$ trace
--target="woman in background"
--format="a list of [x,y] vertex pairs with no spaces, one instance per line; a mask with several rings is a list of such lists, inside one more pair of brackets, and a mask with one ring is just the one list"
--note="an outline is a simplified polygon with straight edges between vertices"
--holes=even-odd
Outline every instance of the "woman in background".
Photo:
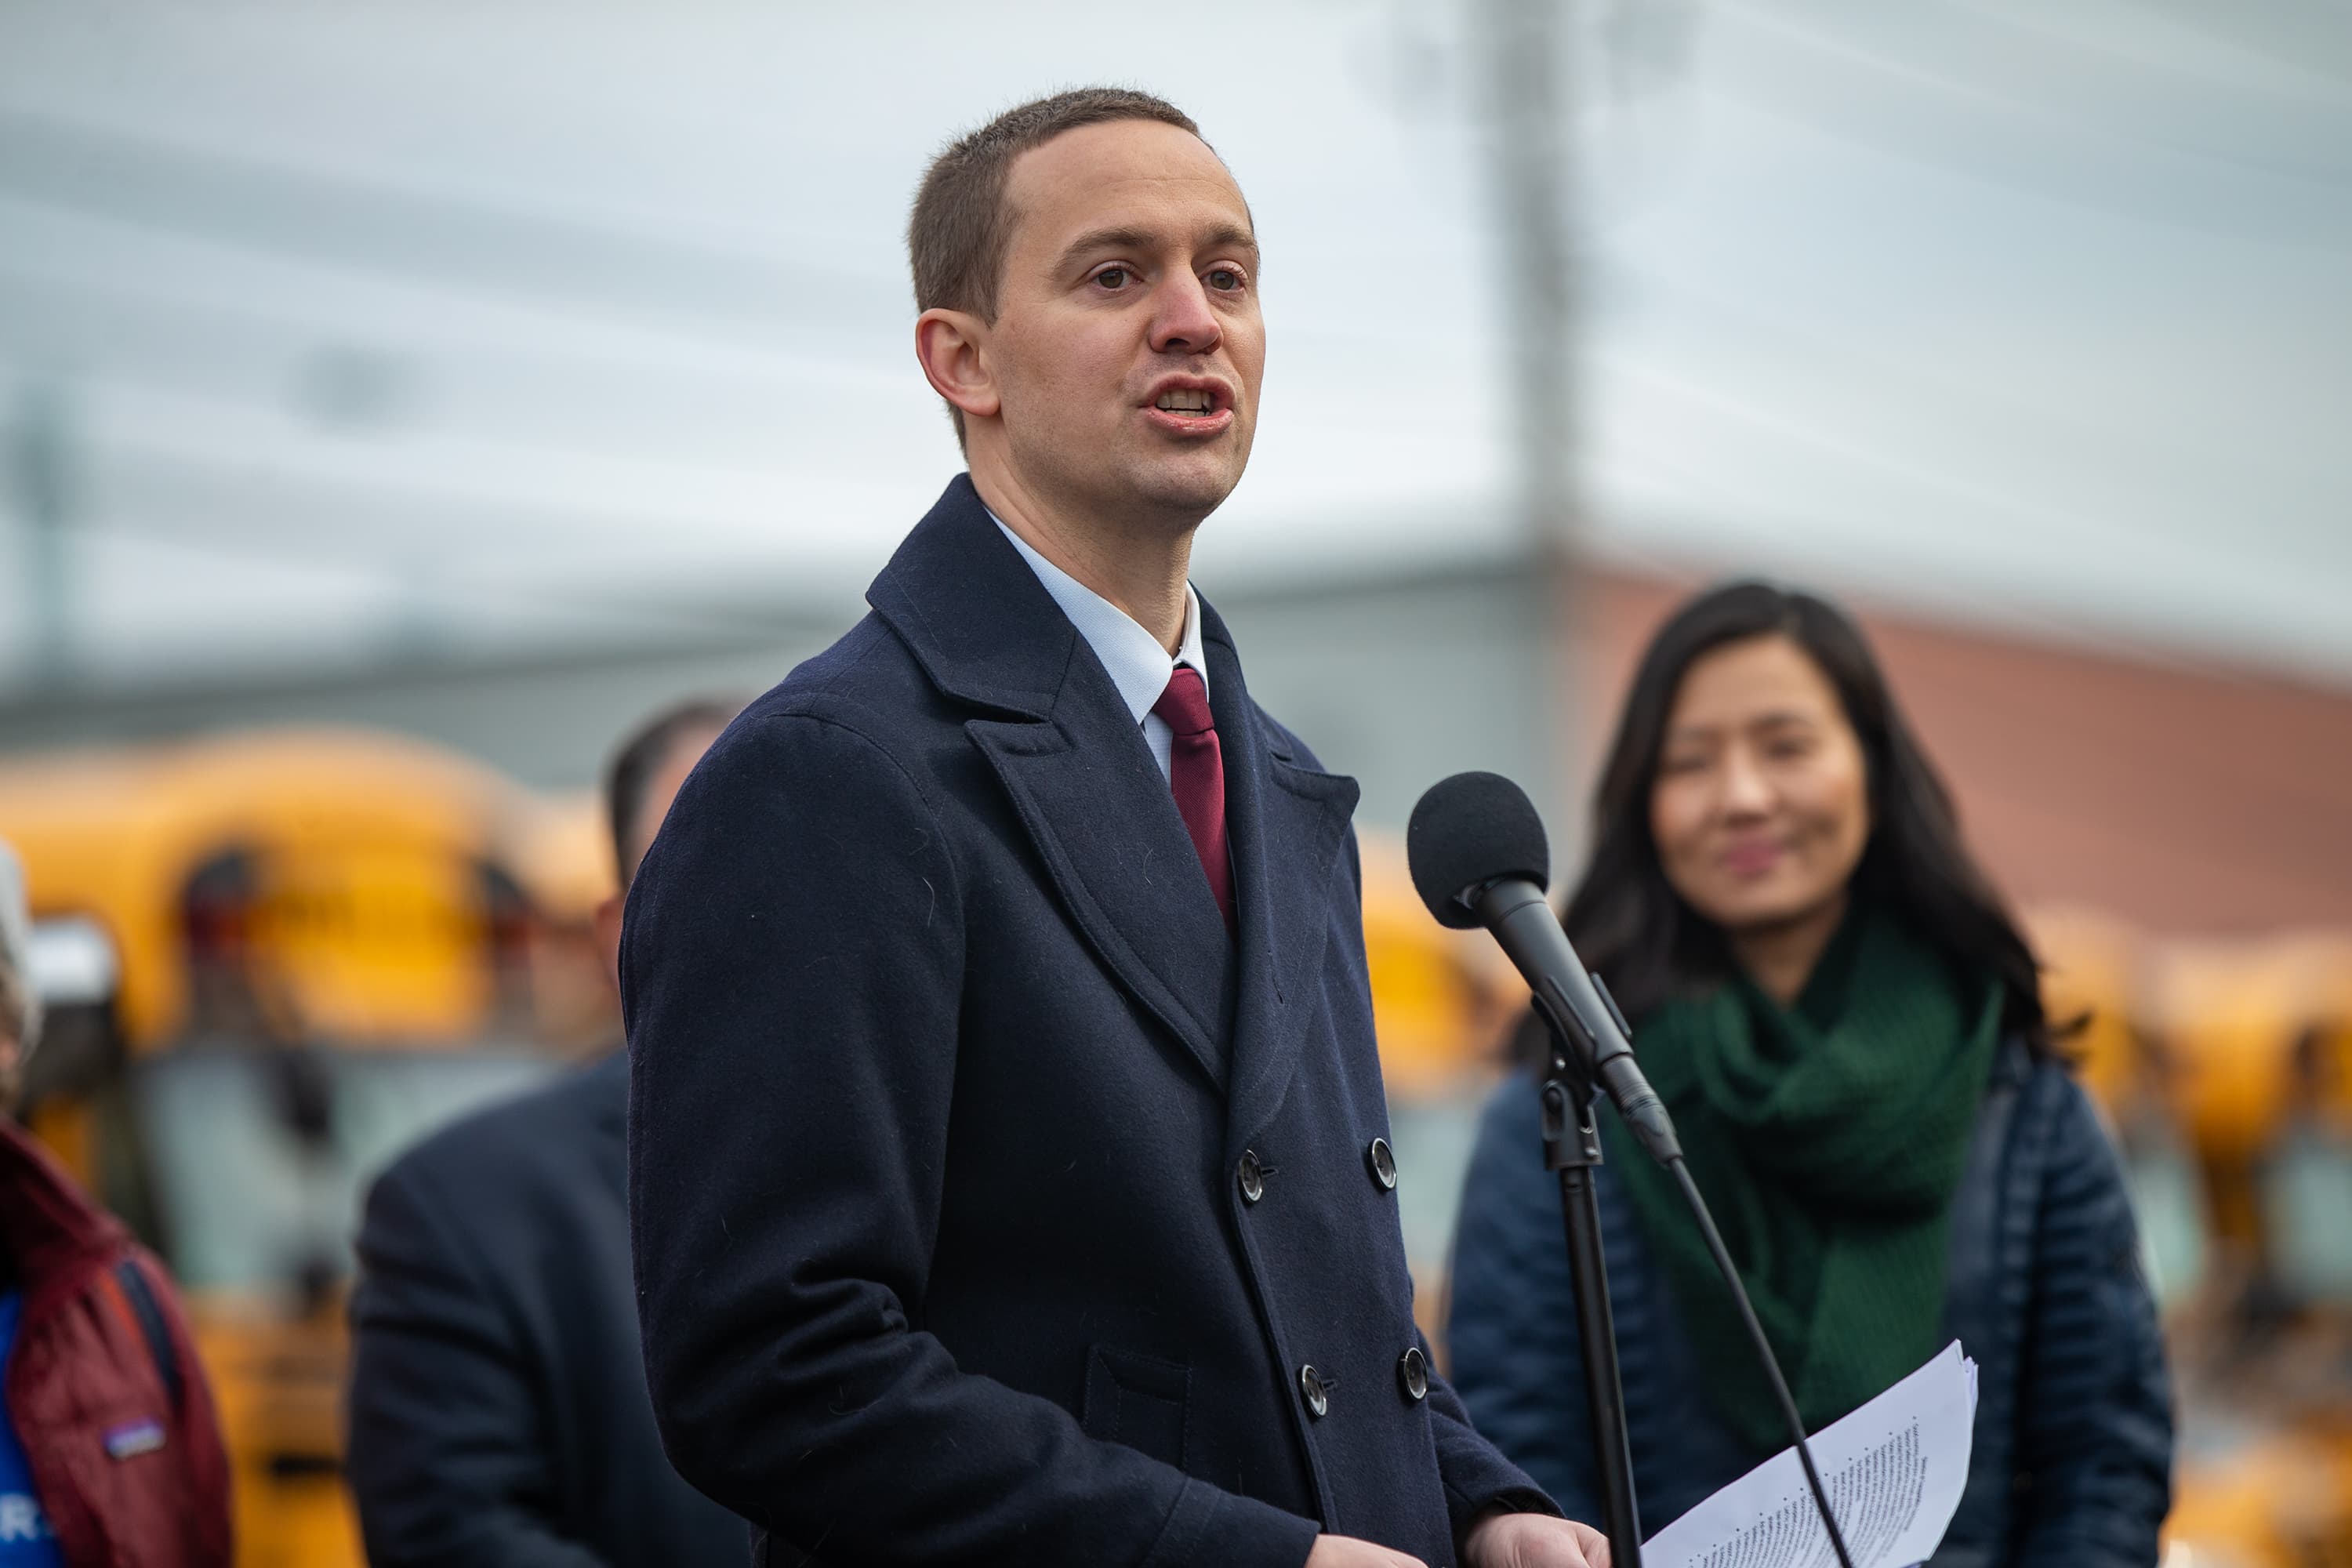
[[[2151,1564],[2168,1501],[2172,1418],[2160,1340],[2119,1169],[2091,1107],[2055,1052],[2032,952],[1962,844],[1949,796],[1904,722],[1862,634],[1841,612],[1816,597],[1747,582],[1696,597],[1659,630],[1639,668],[1598,789],[1593,857],[1563,916],[1569,937],[1623,1005],[1648,1079],[1663,1098],[1811,1432],[1864,1403],[1958,1338],[1980,1367],[1970,1477],[1937,1564]],[[1600,1196],[1636,1484],[1645,1537],[1791,1441],[1735,1311],[1673,1184],[1605,1110]],[[1462,1205],[1449,1338],[1454,1382],[1478,1426],[1576,1518],[1599,1519],[1601,1500],[1555,1179],[1543,1167],[1535,1076],[1520,1071],[1488,1106]],[[1522,1059],[1545,1059],[1541,1026],[1530,1023]]]

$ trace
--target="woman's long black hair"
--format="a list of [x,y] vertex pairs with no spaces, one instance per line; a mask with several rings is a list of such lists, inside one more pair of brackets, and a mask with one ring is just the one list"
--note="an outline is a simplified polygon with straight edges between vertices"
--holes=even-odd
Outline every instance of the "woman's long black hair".
[[[1627,1015],[1635,1020],[1664,1000],[1723,978],[1733,963],[1722,932],[1685,903],[1665,877],[1651,829],[1651,798],[1670,713],[1686,671],[1700,656],[1726,645],[1765,636],[1783,636],[1807,654],[1834,688],[1864,756],[1872,816],[1870,837],[1851,885],[1854,894],[1895,910],[1965,971],[1993,974],[2005,987],[2003,1024],[2040,1054],[2053,1051],[2053,1033],[2041,1003],[2037,959],[1963,842],[1951,796],[1906,723],[1866,640],[1848,616],[1819,596],[1746,580],[1705,592],[1680,608],[1654,637],[1638,668],[1609,752],[1596,795],[1591,858],[1566,909],[1562,921],[1583,963],[1603,974]],[[1541,1041],[1522,1032],[1523,1046],[1540,1051]]]

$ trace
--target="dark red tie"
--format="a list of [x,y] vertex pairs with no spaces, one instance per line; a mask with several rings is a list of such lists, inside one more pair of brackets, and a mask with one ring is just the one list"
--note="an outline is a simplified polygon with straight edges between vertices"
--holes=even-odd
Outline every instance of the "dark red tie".
[[1178,665],[1153,710],[1172,731],[1170,779],[1172,795],[1230,932],[1235,921],[1226,832],[1221,748],[1202,676],[1190,667]]

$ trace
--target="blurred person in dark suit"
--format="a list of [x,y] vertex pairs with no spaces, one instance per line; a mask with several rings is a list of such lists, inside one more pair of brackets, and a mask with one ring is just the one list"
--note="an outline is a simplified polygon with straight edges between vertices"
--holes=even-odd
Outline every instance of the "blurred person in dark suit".
[[[1913,736],[1859,628],[1821,598],[1747,582],[1696,597],[1658,631],[1635,676],[1598,790],[1593,857],[1563,916],[1578,953],[1616,989],[1647,1077],[1667,1105],[1810,1431],[1874,1396],[1957,1337],[1980,1370],[1969,1479],[1935,1564],[2148,1565],[2168,1506],[2172,1417],[2161,1341],[2117,1158],[2054,1045],[2032,951],[1964,846],[1948,792]],[[1672,1178],[1603,1110],[1607,1163],[1597,1174],[1637,1489],[1645,1528],[1654,1531],[1790,1442],[1777,1405]],[[1461,1206],[1448,1335],[1457,1385],[1480,1427],[1572,1510],[1600,1496],[1557,1184],[1543,1165],[1536,1079],[1520,1073],[1490,1102]],[[1544,1059],[1543,1030],[1531,1021],[1523,1055]]]
[[872,615],[739,717],[688,781],[630,895],[622,969],[633,1066],[631,1192],[648,1371],[667,1449],[686,1475],[763,1528],[762,1563],[1255,1568],[1583,1568],[1606,1552],[1472,1429],[1415,1330],[1365,965],[1352,811],[1359,793],[1252,701],[1232,636],[1186,580],[1192,533],[1241,479],[1255,426],[1265,346],[1253,218],[1230,173],[1179,110],[1140,92],[1087,89],[1018,107],[943,151],[924,178],[910,223],[919,363],[952,413],[970,460],[869,589]]
[[[370,1561],[377,1568],[699,1566],[740,1561],[747,1547],[746,1523],[688,1486],[664,1458],[646,1393],[630,1270],[625,1190],[628,1063],[621,1053],[439,1131],[394,1163],[371,1189],[357,1247],[361,1272],[351,1307],[356,1351],[350,1398],[349,1470]],[[624,892],[683,778],[734,712],[734,706],[694,701],[661,713],[623,743],[607,770],[605,797],[618,882]],[[596,911],[609,961],[618,952],[621,893]]]
[[43,1014],[28,965],[30,928],[21,867],[12,848],[0,842],[0,1568],[226,1568],[231,1560],[230,1473],[208,1384],[166,1271],[116,1218],[93,1204],[15,1120],[26,1061],[38,1042]]

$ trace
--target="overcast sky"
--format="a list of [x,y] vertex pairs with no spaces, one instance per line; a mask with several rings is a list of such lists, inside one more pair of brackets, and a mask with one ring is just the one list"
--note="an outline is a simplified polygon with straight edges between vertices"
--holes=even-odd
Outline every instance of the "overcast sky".
[[[1510,536],[1507,307],[1500,295],[1470,4],[1264,4],[1174,11],[1087,5],[113,5],[0,2],[0,418],[61,432],[68,619],[83,670],[116,681],[687,629],[856,590],[957,465],[951,437],[912,363],[899,227],[922,162],[943,138],[1025,95],[1093,79],[1148,85],[1188,106],[1239,175],[1261,226],[1271,362],[1251,474],[1202,537],[1201,583],[1500,551]],[[1587,527],[1604,558],[1708,570],[1766,569],[1936,613],[2352,679],[2352,33],[2287,4],[1621,4],[1586,5],[1580,56]],[[0,529],[0,684],[23,680],[37,622],[20,483]]]

